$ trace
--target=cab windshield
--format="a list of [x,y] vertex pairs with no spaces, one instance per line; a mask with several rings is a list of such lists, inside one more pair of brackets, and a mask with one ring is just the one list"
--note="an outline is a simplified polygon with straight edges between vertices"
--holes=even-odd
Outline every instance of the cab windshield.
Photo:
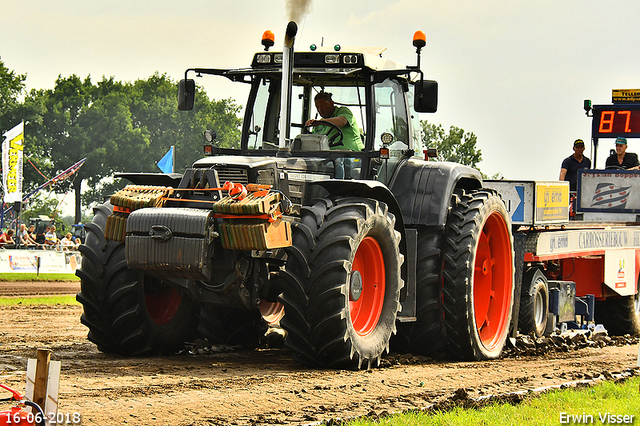
[[[376,179],[388,183],[398,162],[419,145],[416,114],[409,108],[409,117],[407,110],[407,82],[394,75],[367,87],[358,79],[323,80],[297,75],[292,90],[291,122],[290,135],[292,154],[296,156],[304,156],[303,151],[314,151],[316,156],[322,151],[326,151],[329,170],[335,166],[335,174],[331,173],[332,177],[350,179]],[[247,138],[247,148],[250,152],[271,151],[267,155],[272,155],[278,149],[280,128],[280,80],[267,75],[256,78],[248,107],[249,132]],[[305,139],[305,134],[313,131],[303,126],[310,119],[322,119],[315,106],[314,97],[321,91],[331,93],[335,107],[348,107],[357,125],[364,152],[335,147],[331,148],[327,143],[309,144],[295,141]],[[383,134],[388,142],[386,146],[389,150],[389,159],[383,162],[369,161],[366,152],[379,151],[383,146]]]
[[[336,107],[346,107],[350,109],[357,123],[363,142],[365,138],[366,122],[365,93],[365,86],[346,86],[316,85],[307,83],[294,85],[292,89],[291,122],[290,138],[293,140],[296,136],[305,133],[309,133],[312,129],[305,129],[304,124],[309,119],[323,119],[316,110],[314,103],[314,96],[321,91],[331,93]],[[250,125],[250,131],[248,139],[248,150],[260,150],[277,149],[279,141],[280,81],[262,77],[256,86],[255,93],[255,100],[251,108]]]

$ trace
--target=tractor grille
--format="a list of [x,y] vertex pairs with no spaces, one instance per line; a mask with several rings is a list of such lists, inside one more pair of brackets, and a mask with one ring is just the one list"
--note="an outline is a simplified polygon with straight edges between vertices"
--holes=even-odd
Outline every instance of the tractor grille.
[[231,181],[235,183],[239,183],[245,185],[249,183],[248,174],[247,169],[232,168],[222,167],[220,168],[216,167],[215,169],[217,172],[220,185],[227,181]]

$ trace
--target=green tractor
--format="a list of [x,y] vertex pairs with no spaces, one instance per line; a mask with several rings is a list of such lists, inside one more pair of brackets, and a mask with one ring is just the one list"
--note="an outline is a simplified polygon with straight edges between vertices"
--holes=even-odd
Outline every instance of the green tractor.
[[[293,51],[297,25],[289,23],[282,52],[268,51],[273,42],[265,32],[265,51],[256,54],[249,69],[188,69],[179,87],[178,109],[191,110],[195,101],[195,83],[188,75],[216,75],[250,86],[239,149],[217,147],[213,133],[207,133],[206,155],[182,174],[120,174],[134,183],[95,209],[95,220],[85,226],[88,235],[82,247],[81,290],[77,297],[85,309],[81,320],[89,329],[89,338],[103,352],[132,355],[175,352],[191,339],[206,338],[213,343],[256,345],[268,327],[280,327],[287,333],[285,342],[296,360],[311,366],[354,369],[376,367],[393,342],[400,351],[471,360],[496,358],[501,354],[511,328],[514,297],[514,246],[509,217],[497,192],[485,188],[479,171],[459,164],[431,161],[422,152],[417,112],[436,112],[438,83],[424,79],[420,67],[420,54],[427,41],[422,32],[416,32],[417,66],[406,66],[382,57],[382,50],[349,50],[316,48],[303,52]],[[327,93],[335,109],[349,109],[353,119],[346,125],[312,111]]]

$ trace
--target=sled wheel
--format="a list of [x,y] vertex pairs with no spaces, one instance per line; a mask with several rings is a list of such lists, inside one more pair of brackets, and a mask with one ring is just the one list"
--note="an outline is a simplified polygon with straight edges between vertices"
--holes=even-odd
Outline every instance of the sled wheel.
[[450,356],[470,360],[493,359],[499,357],[507,338],[512,312],[514,264],[513,244],[508,214],[501,199],[494,191],[485,189],[454,195],[447,225],[444,253],[443,294],[444,320]]
[[521,295],[520,309],[518,323],[519,333],[526,334],[534,333],[535,337],[539,337],[543,336],[546,328],[549,310],[549,296],[547,280],[543,273],[537,268],[531,268],[523,275],[523,291]]
[[112,211],[112,206],[107,203],[94,209],[94,218],[91,224],[85,225],[88,232],[85,243],[78,248],[83,257],[81,266],[76,273],[81,279],[81,290],[76,297],[83,306],[82,323],[89,328],[88,339],[96,344],[100,351],[128,356],[145,355],[160,353],[173,353],[182,348],[186,339],[190,338],[195,328],[194,305],[162,279],[153,277],[128,269],[126,265],[124,243],[104,239],[104,231],[107,217]]
[[447,352],[444,330],[444,320],[442,306],[442,293],[441,272],[442,268],[441,245],[443,233],[441,229],[422,228],[418,230],[417,260],[416,322],[398,323],[398,334],[392,339],[392,350],[404,353],[409,352],[413,354],[428,356],[434,359],[441,359],[445,357]]
[[602,323],[610,335],[616,335],[621,336],[627,334],[634,336],[640,334],[640,292],[635,295],[614,298],[610,298],[603,301],[596,301],[596,305],[594,310],[596,323]]
[[357,198],[346,198],[334,200],[322,199],[312,206],[302,208],[300,221],[293,227],[293,246],[287,249],[288,259],[284,270],[279,275],[280,284],[284,290],[280,298],[287,312],[280,324],[288,333],[285,343],[294,353],[294,359],[305,364],[322,367],[357,369],[378,366],[382,353],[389,350],[389,339],[395,331],[396,316],[400,309],[399,296],[403,283],[399,273],[403,258],[399,251],[400,235],[395,229],[395,217],[388,210],[386,204],[371,199]]

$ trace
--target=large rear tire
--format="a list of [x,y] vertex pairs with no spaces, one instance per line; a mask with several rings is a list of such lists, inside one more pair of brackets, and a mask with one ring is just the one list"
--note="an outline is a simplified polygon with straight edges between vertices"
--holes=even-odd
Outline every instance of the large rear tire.
[[537,268],[531,268],[523,275],[523,290],[520,301],[520,310],[518,320],[518,328],[521,334],[533,334],[537,337],[543,337],[547,324],[549,309],[549,295],[547,279],[541,271]]
[[398,323],[398,334],[393,338],[394,350],[427,356],[437,360],[445,357],[447,352],[444,328],[444,320],[442,306],[442,286],[441,275],[442,265],[441,246],[443,234],[442,229],[429,229],[423,228],[418,230],[417,263],[416,322]]
[[495,359],[500,355],[507,339],[511,320],[514,291],[514,251],[509,216],[504,204],[495,191],[483,189],[454,195],[445,233],[443,281],[443,299],[444,319],[449,355],[454,358],[469,360]]
[[351,369],[368,368],[379,365],[381,355],[389,349],[389,339],[396,330],[396,316],[400,309],[399,296],[403,283],[400,272],[403,257],[399,251],[400,235],[395,229],[395,217],[388,210],[386,204],[371,199],[345,198],[334,201],[325,198],[310,207],[303,207],[300,221],[293,227],[293,246],[287,249],[286,269],[279,274],[284,291],[280,298],[286,313],[280,324],[289,333],[285,344],[292,350],[297,361],[313,366]]
[[619,336],[627,334],[634,335],[640,335],[640,292],[635,295],[607,299],[603,301],[596,301],[595,312],[595,321],[604,325],[610,335],[617,335]]
[[83,256],[82,265],[76,273],[81,279],[81,289],[76,298],[83,306],[84,311],[80,321],[89,328],[88,339],[97,345],[100,351],[128,356],[145,355],[160,353],[167,354],[174,353],[183,347],[185,340],[193,335],[196,323],[195,310],[193,304],[162,279],[156,278],[128,269],[126,265],[124,243],[108,240],[104,236],[107,216],[111,214],[113,207],[107,203],[94,208],[94,218],[91,224],[86,225],[87,233],[86,243],[78,247]]

